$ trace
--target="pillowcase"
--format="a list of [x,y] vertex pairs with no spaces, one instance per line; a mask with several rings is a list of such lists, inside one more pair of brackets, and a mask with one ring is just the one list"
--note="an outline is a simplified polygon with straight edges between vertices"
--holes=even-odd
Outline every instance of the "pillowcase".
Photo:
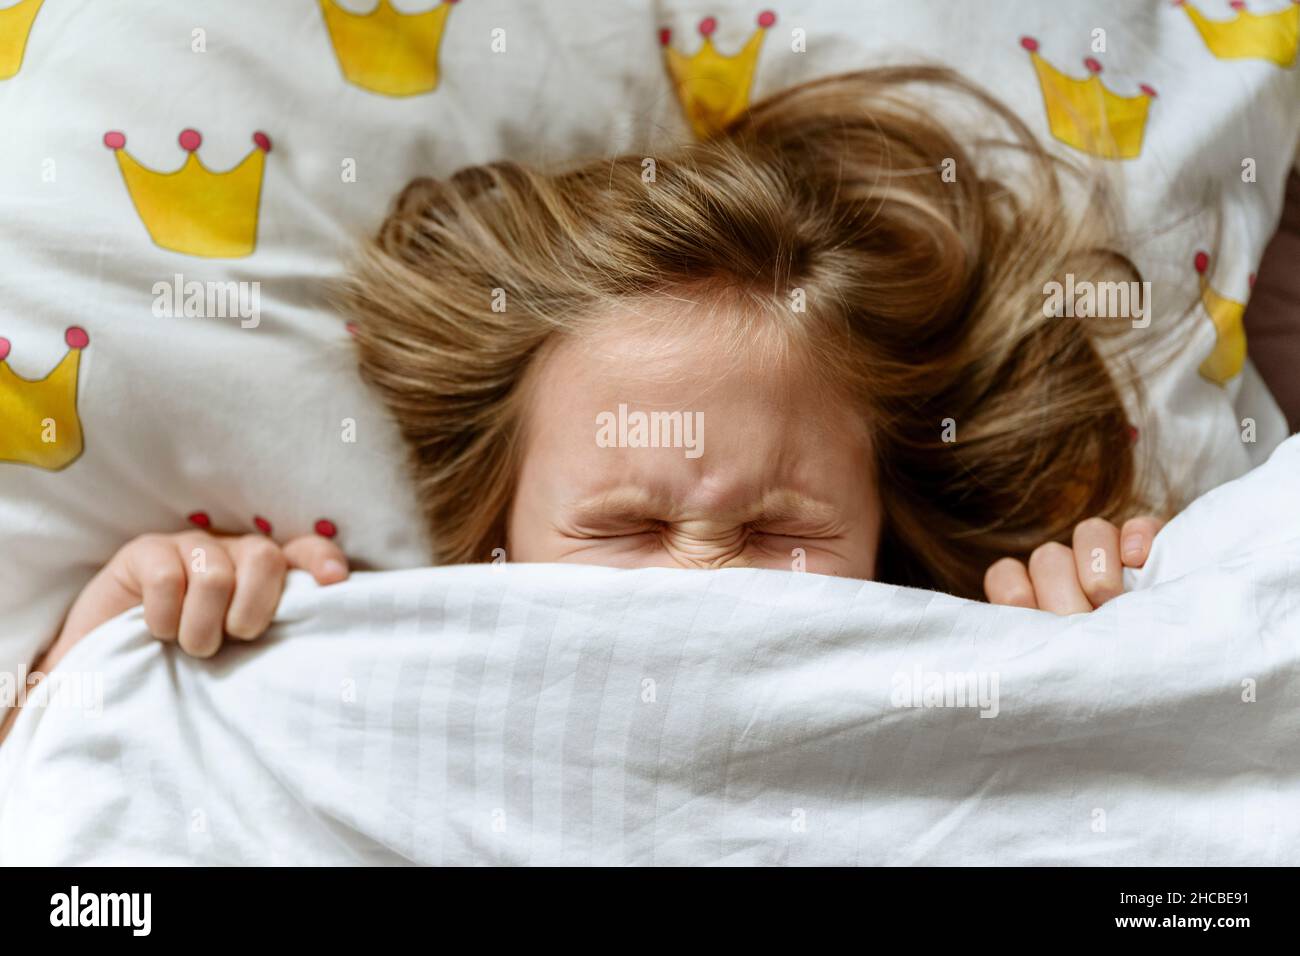
[[1151,416],[1138,422],[1139,442],[1194,493],[1245,471],[1284,436],[1283,420],[1244,354],[1239,319],[1256,261],[1275,224],[1300,127],[1300,74],[1295,65],[1297,7],[1288,0],[1252,0],[1253,21],[1220,0],[1184,4],[1097,2],[1085,10],[1027,1],[975,3],[827,0],[813,6],[716,0],[511,3],[504,0],[232,0],[200,8],[159,0],[107,5],[45,0],[0,1],[0,255],[0,586],[0,671],[21,672],[54,634],[74,595],[123,543],[140,533],[202,527],[287,538],[316,530],[333,535],[360,567],[383,569],[426,564],[428,555],[396,431],[356,377],[344,321],[328,303],[353,245],[377,226],[392,196],[411,178],[505,157],[542,164],[625,150],[648,154],[760,96],[817,76],[889,62],[938,61],[959,69],[1019,111],[1046,142],[1070,156],[1097,153],[1128,182],[1129,220],[1152,232],[1138,263],[1154,284],[1153,342],[1199,294],[1204,304],[1178,361],[1150,381]]

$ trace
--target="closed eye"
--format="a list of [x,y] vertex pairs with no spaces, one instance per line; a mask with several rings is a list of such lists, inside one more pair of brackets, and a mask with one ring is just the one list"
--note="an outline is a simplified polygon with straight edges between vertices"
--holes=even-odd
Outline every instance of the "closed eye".
[[604,540],[618,540],[639,537],[656,532],[648,530],[646,531],[638,531],[610,534],[563,533],[565,537],[575,540],[597,541]]
[[633,524],[624,524],[601,522],[594,522],[574,525],[567,528],[560,528],[560,533],[566,537],[577,540],[607,540],[627,538],[659,533],[663,528],[662,523],[654,521],[643,521]]
[[772,538],[787,538],[803,540],[835,540],[843,537],[843,530],[835,524],[793,522],[788,523],[751,525],[749,529],[751,535]]

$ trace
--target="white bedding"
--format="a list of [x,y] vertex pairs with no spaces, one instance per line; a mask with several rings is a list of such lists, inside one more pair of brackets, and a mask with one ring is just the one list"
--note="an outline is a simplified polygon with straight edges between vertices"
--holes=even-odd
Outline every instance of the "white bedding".
[[[327,590],[295,577],[274,630],[260,645],[229,650],[213,662],[193,661],[149,639],[136,610],[92,633],[60,666],[68,674],[102,675],[104,696],[99,717],[68,707],[26,708],[0,753],[0,863],[101,863],[1106,864],[1297,864],[1300,851],[1300,436],[1284,443],[1265,466],[1201,499],[1163,532],[1133,591],[1097,612],[1067,619],[871,583],[770,571],[620,571],[572,566],[474,566],[362,575]],[[915,672],[976,673],[976,689],[998,691],[973,707],[898,706]]]
[[[317,0],[222,0],[218,2],[45,0],[35,13],[18,72],[0,56],[0,337],[9,343],[0,370],[0,438],[23,432],[19,461],[0,460],[0,672],[21,672],[51,640],[77,593],[123,544],[139,534],[184,531],[195,518],[225,532],[267,530],[281,543],[326,523],[350,558],[379,570],[416,567],[430,554],[395,426],[358,378],[348,335],[327,294],[359,238],[374,234],[392,197],[415,175],[448,176],[465,165],[507,159],[550,166],[620,151],[651,158],[691,134],[666,67],[661,29],[684,56],[702,49],[701,22],[713,20],[712,42],[726,55],[743,49],[767,8],[777,15],[758,56],[751,100],[835,71],[922,61],[950,65],[1014,109],[1047,146],[1075,163],[1090,156],[1054,137],[1039,76],[1021,37],[1035,38],[1045,61],[1075,82],[1091,75],[1084,58],[1099,60],[1101,86],[1123,98],[1154,88],[1138,158],[1102,162],[1122,183],[1137,263],[1152,286],[1153,319],[1141,342],[1159,357],[1173,341],[1186,346],[1146,382],[1149,407],[1134,415],[1140,460],[1155,464],[1189,497],[1246,472],[1286,437],[1286,422],[1250,362],[1223,386],[1200,375],[1199,366],[1217,348],[1217,327],[1202,305],[1181,321],[1200,294],[1195,253],[1214,252],[1207,279],[1218,295],[1244,304],[1262,252],[1276,228],[1300,129],[1300,69],[1257,57],[1219,57],[1194,26],[1193,12],[1259,37],[1288,35],[1259,18],[1289,11],[1291,0],[1251,0],[1240,15],[1226,0],[1089,0],[815,0],[475,0],[452,5],[439,49],[437,88],[395,98],[349,81]],[[198,162],[223,173],[255,153],[254,134],[268,139],[252,255],[213,259],[156,244],[105,136],[117,132],[133,160],[166,179],[188,162],[181,133],[199,133]],[[70,355],[69,327],[85,332],[74,390],[64,378],[55,436],[83,433],[82,452],[58,471],[25,460],[48,451],[45,434],[11,419],[12,409],[46,401],[35,385]],[[182,282],[259,288],[257,325],[221,309],[176,310],[169,290]],[[17,43],[13,0],[0,0],[0,47]],[[440,7],[440,0],[393,0],[406,14]],[[378,9],[377,0],[337,0],[356,14]],[[1250,418],[1255,442],[1241,440]],[[1243,181],[1243,160],[1258,174]]]

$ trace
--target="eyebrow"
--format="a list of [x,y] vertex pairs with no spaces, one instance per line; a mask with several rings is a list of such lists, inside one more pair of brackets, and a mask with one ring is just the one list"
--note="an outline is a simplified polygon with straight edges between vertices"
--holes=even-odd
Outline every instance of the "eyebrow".
[[774,522],[796,520],[817,523],[831,522],[839,517],[839,509],[829,504],[792,489],[780,488],[766,494],[760,503],[757,513],[750,522]]
[[[663,512],[671,508],[668,500],[635,487],[622,487],[578,500],[570,509],[580,520],[595,521],[649,521],[661,517]],[[748,523],[791,521],[807,521],[811,523],[828,523],[839,517],[838,510],[829,504],[789,488],[780,488],[766,493],[756,506],[745,511],[744,520]]]
[[643,521],[652,519],[665,503],[641,489],[630,487],[622,487],[578,500],[569,507],[572,512],[580,521]]

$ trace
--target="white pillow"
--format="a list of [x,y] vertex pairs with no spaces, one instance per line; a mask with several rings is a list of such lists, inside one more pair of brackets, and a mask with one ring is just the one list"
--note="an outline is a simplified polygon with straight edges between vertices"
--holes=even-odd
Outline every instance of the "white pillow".
[[[1187,12],[1160,2],[1097,2],[1086,10],[1025,0],[992,4],[827,0],[806,11],[773,0],[774,23],[754,37],[764,5],[742,2],[674,3],[468,0],[427,16],[350,18],[317,1],[232,0],[202,7],[152,0],[129,5],[0,0],[0,256],[0,352],[0,517],[0,671],[21,671],[52,636],[74,595],[119,546],[140,532],[181,530],[200,511],[213,528],[253,532],[260,518],[278,540],[311,531],[322,520],[361,567],[388,568],[425,564],[427,554],[395,430],[355,376],[344,321],[329,308],[325,291],[355,241],[378,224],[392,195],[412,177],[503,157],[550,163],[601,152],[645,151],[690,134],[660,50],[660,30],[688,57],[702,44],[696,26],[708,14],[717,49],[729,55],[751,41],[754,97],[823,74],[914,58],[952,64],[1008,101],[1047,139],[1044,96],[1021,35],[1034,36],[1044,59],[1073,78],[1085,77],[1085,55],[1103,64],[1102,82],[1124,96],[1154,86],[1138,157],[1111,161],[1131,177],[1132,221],[1155,226],[1194,208],[1212,183],[1221,187],[1225,231],[1212,285],[1239,302],[1276,218],[1300,123],[1300,71],[1258,58],[1231,59],[1233,27],[1213,54]],[[1206,317],[1180,365],[1153,385],[1159,456],[1200,490],[1243,472],[1282,436],[1281,416],[1249,366],[1221,386],[1196,375],[1215,338]],[[1210,240],[1197,221],[1151,245],[1140,263],[1157,284],[1157,303],[1171,316],[1197,293],[1193,251]],[[247,316],[166,316],[175,282],[241,285]],[[1244,415],[1257,419],[1258,445],[1244,445],[1238,435]],[[1224,1],[1200,0],[1207,17],[1236,17]],[[1251,9],[1293,14],[1289,0],[1256,0]],[[394,0],[404,14],[432,9],[431,0]],[[374,8],[374,0],[336,0],[354,13]],[[382,32],[395,23],[401,42],[384,49]],[[1254,159],[1257,182],[1240,181],[1245,158]],[[1106,52],[1091,52],[1096,30],[1105,30]]]

